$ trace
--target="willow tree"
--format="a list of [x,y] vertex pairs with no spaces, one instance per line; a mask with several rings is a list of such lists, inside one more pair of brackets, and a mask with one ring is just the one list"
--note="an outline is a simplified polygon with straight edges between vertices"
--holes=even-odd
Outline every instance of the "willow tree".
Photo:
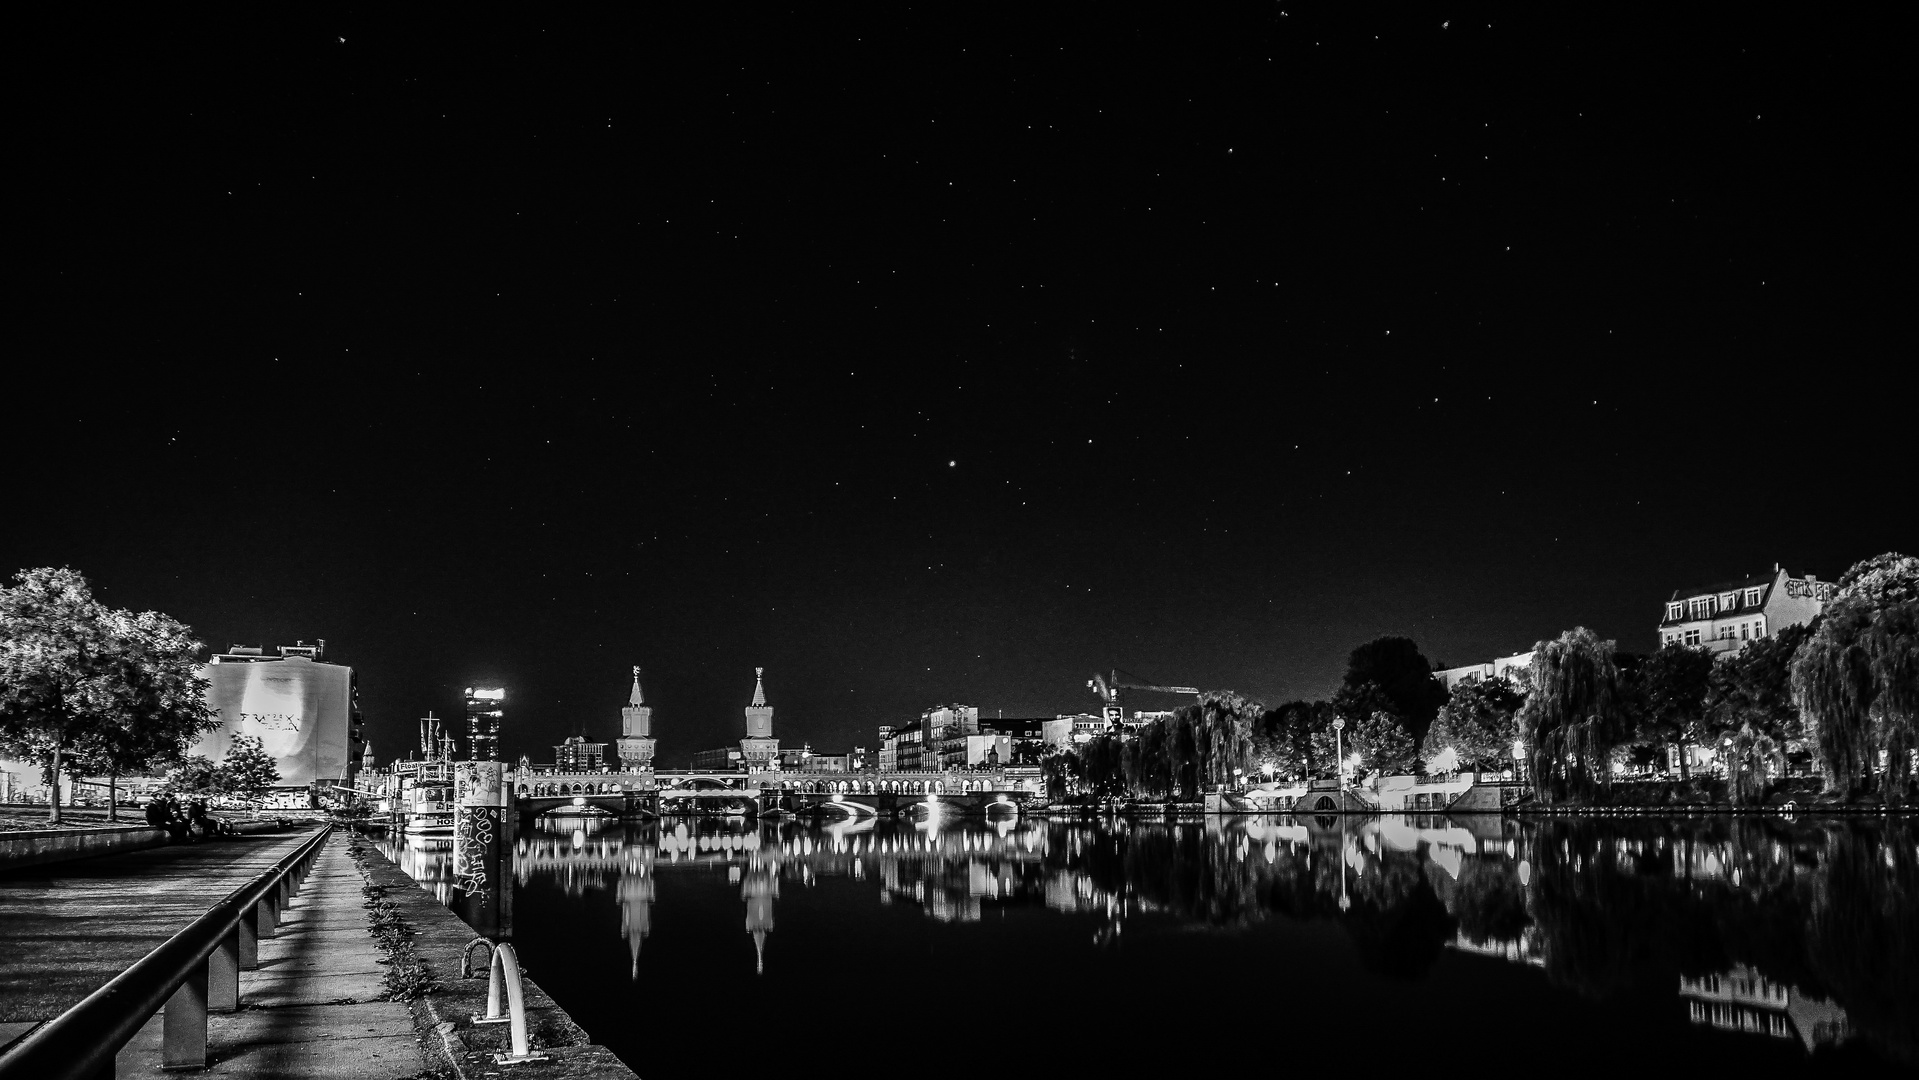
[[211,718],[204,696],[206,681],[197,675],[200,646],[186,627],[165,615],[109,609],[94,598],[84,576],[67,568],[40,568],[20,572],[12,588],[0,589],[0,751],[35,762],[47,771],[53,785],[49,821],[60,821],[59,779],[76,766],[104,766],[115,773],[177,759],[180,747],[218,723]]
[[1792,692],[1830,790],[1848,796],[1876,788],[1885,799],[1904,798],[1913,790],[1913,757],[1919,746],[1914,716],[1919,715],[1919,558],[1889,552],[1855,564],[1839,580],[1837,593],[1792,661]]
[[1629,716],[1619,689],[1614,642],[1599,639],[1591,630],[1581,627],[1563,633],[1557,640],[1537,643],[1533,668],[1533,689],[1518,713],[1518,728],[1530,749],[1534,787],[1544,799],[1591,798],[1608,779],[1610,753],[1623,737]]
[[1199,734],[1200,764],[1207,782],[1216,785],[1230,782],[1235,775],[1251,768],[1254,726],[1263,710],[1262,703],[1249,700],[1232,691],[1212,691],[1201,695],[1195,729]]

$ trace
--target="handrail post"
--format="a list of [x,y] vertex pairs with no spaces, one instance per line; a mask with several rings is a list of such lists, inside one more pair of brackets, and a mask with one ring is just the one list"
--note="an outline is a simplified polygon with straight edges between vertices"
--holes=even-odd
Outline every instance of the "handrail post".
[[273,938],[277,936],[277,928],[280,921],[278,909],[273,892],[269,890],[258,902],[257,907],[259,914],[258,924],[259,934],[262,938]]
[[166,1069],[205,1068],[207,1053],[207,1005],[208,973],[206,964],[200,964],[177,988],[164,1006],[163,1021],[164,1045],[162,1067]]
[[237,930],[238,936],[238,963],[241,970],[256,970],[258,966],[259,909],[257,904],[245,905]]
[[239,1011],[240,933],[238,926],[224,935],[207,960],[207,1005],[208,1011],[224,1013]]

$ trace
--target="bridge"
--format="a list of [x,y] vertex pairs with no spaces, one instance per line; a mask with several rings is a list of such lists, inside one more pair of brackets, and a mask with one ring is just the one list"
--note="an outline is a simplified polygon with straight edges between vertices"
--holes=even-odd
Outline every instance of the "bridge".
[[1039,797],[1037,778],[994,770],[833,773],[689,770],[682,771],[582,772],[524,769],[508,774],[515,808],[521,817],[593,807],[615,815],[645,817],[678,814],[722,815],[756,817],[766,813],[850,818],[911,813],[1018,815],[1026,803]]

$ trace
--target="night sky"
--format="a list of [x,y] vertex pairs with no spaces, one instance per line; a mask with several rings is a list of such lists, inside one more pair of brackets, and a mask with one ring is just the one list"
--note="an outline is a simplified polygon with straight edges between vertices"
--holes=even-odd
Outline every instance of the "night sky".
[[329,659],[353,665],[380,760],[415,746],[415,717],[457,715],[464,685],[509,687],[504,754],[544,760],[562,735],[615,736],[632,664],[644,666],[664,764],[737,739],[759,665],[781,737],[841,751],[942,701],[1030,717],[1094,707],[1085,679],[1108,668],[1278,701],[1329,694],[1357,643],[1401,633],[1447,664],[1487,661],[1581,623],[1643,651],[1672,589],[1785,566],[1832,580],[1857,558],[1914,546],[1908,169],[1892,167],[1913,128],[1891,29],[1865,22],[1632,19],[1591,7],[1518,17],[1444,5],[1398,21],[1336,5],[773,10],[648,4],[635,22],[557,22],[529,9],[337,7],[80,12],[21,36],[14,147],[15,331],[3,388],[8,490],[0,569],[71,564],[112,604],[176,615],[213,648],[327,638]]

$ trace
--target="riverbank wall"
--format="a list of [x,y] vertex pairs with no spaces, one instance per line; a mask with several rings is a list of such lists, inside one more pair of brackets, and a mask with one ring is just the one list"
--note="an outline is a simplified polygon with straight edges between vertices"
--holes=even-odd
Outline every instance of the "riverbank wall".
[[0,830],[0,871],[50,863],[136,851],[163,845],[167,840],[166,831],[144,825],[127,825],[31,830]]
[[[384,919],[402,927],[407,956],[390,956],[391,963],[412,969],[400,977],[422,991],[411,999],[419,1031],[462,1079],[502,1074],[492,1055],[509,1051],[509,1024],[474,1024],[473,1017],[487,1014],[489,948],[476,945],[472,951],[473,978],[463,977],[462,960],[468,946],[483,938],[360,835],[349,833],[353,858],[365,879],[370,908],[383,901],[392,905]],[[539,1076],[569,1080],[637,1080],[636,1074],[604,1047],[593,1044],[589,1035],[531,978],[523,980],[525,1011],[530,1045],[551,1059],[539,1065]]]

